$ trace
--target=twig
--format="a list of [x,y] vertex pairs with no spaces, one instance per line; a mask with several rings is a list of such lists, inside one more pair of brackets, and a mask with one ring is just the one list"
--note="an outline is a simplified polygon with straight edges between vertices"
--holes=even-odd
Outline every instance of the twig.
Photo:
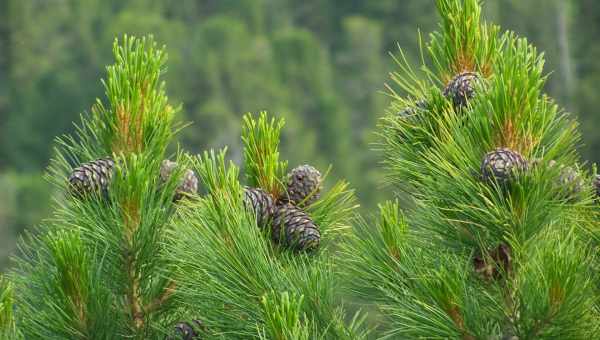
[[168,285],[160,296],[156,298],[151,302],[144,308],[144,313],[149,314],[155,311],[161,307],[175,292],[176,285],[174,281],[171,281],[169,285]]
[[450,317],[453,321],[458,329],[462,334],[462,338],[465,340],[475,340],[475,337],[468,333],[465,328],[464,324],[464,320],[457,306],[453,305],[447,312]]

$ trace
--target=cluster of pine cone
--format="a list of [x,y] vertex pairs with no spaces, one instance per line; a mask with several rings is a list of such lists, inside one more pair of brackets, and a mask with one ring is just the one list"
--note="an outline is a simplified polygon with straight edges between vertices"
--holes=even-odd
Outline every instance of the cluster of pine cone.
[[[518,152],[509,148],[497,148],[484,155],[480,167],[480,179],[487,183],[495,182],[504,188],[508,187],[518,176],[534,167],[540,166],[542,162],[538,160],[529,161]],[[485,84],[483,78],[476,72],[463,72],[451,79],[442,92],[443,96],[451,102],[456,112],[462,111],[467,105],[469,101],[475,97],[478,85]],[[489,252],[487,257],[480,253],[473,257],[473,263],[476,272],[483,276],[487,280],[499,278],[503,273],[508,273],[511,268],[511,249],[507,244],[503,243]],[[585,182],[577,168],[558,164],[553,160],[547,163],[548,168],[558,167],[558,174],[554,181],[554,186],[563,198],[574,199],[585,188]],[[414,121],[422,112],[428,110],[429,104],[426,100],[419,100],[413,105],[404,109],[398,113],[399,119]],[[593,183],[598,198],[600,201],[600,175],[597,175]]]
[[[520,154],[516,151],[506,148],[498,148],[484,155],[481,166],[481,176],[484,181],[490,181],[495,180],[502,185],[506,185],[520,173],[526,171],[532,167],[540,166],[541,160],[528,161]],[[585,187],[585,182],[577,168],[562,165],[558,165],[556,161],[550,160],[547,164],[547,168],[553,168],[558,166],[558,175],[554,180],[554,186],[563,198],[574,199]],[[593,183],[598,197],[600,197],[600,175]]]
[[[106,198],[108,194],[109,185],[114,175],[115,167],[115,162],[109,158],[103,158],[85,163],[74,169],[68,178],[70,193],[77,198],[84,198],[94,194],[98,194]],[[178,186],[173,197],[173,202],[177,202],[186,197],[197,193],[198,187],[198,178],[192,170],[186,169],[181,178]],[[178,163],[167,160],[163,160],[159,173],[160,182],[163,184],[167,182],[173,173],[178,167]]]
[[303,209],[309,206],[319,199],[322,186],[321,172],[309,165],[302,165],[295,168],[287,175],[286,190],[284,194],[277,198],[263,189],[245,187],[244,192],[244,206],[253,212],[256,217],[258,227],[269,228],[273,241],[287,248],[297,251],[311,251],[318,248],[320,241],[320,232],[318,227],[310,217]]
[[[531,165],[535,165],[540,162],[531,162],[531,164],[520,154],[516,151],[508,148],[498,148],[484,155],[481,165],[481,178],[487,182],[494,180],[502,185],[506,185],[520,173],[528,170]],[[453,105],[455,110],[460,110],[466,107],[468,101],[475,97],[478,84],[483,84],[483,79],[478,73],[472,72],[462,72],[451,79],[444,89],[443,94]],[[569,197],[573,197],[583,190],[584,184],[579,172],[572,167],[566,166],[560,166],[560,172],[559,176],[556,180],[556,186],[561,189],[564,194]],[[421,100],[416,102],[414,106],[406,108],[397,114],[401,119],[409,119],[413,118],[421,111],[427,109],[429,104],[425,100]],[[594,182],[597,196],[600,198],[600,175],[598,175]],[[548,165],[551,167],[555,166],[556,162],[550,161]]]
[[174,326],[173,333],[176,333],[166,337],[165,340],[197,340],[201,339],[199,332],[196,330],[207,330],[202,321],[198,320],[194,320],[191,322],[187,322],[183,321],[178,323]]

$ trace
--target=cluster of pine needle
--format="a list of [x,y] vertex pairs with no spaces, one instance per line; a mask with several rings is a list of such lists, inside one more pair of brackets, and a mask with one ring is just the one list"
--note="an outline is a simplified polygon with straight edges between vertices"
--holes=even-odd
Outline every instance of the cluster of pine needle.
[[104,100],[97,100],[89,114],[83,115],[74,135],[60,137],[47,177],[61,193],[54,201],[54,215],[22,238],[12,271],[0,280],[0,336],[11,339],[368,339],[591,339],[600,334],[600,303],[598,198],[600,179],[582,167],[577,151],[580,141],[576,121],[544,93],[543,56],[526,40],[483,21],[479,0],[435,0],[442,20],[439,28],[422,47],[422,66],[415,72],[401,50],[395,58],[398,68],[387,88],[392,101],[389,111],[381,120],[378,132],[388,178],[408,203],[401,207],[398,200],[382,203],[374,221],[359,218],[353,189],[343,180],[330,181],[331,168],[324,174],[308,163],[289,170],[279,151],[284,120],[264,113],[244,115],[242,123],[243,164],[237,165],[228,159],[226,149],[191,154],[172,144],[175,136],[184,126],[174,123],[179,107],[170,105],[162,79],[167,53],[150,38],[125,37],[113,45],[115,63],[107,68]]

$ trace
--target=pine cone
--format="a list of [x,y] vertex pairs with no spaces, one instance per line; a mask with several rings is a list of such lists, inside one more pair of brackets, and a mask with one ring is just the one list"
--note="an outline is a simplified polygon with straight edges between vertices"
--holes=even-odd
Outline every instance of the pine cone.
[[321,173],[313,167],[309,165],[302,165],[293,169],[287,176],[287,196],[283,200],[299,206],[309,206],[317,200],[319,199],[322,186],[322,182]]
[[[178,202],[183,198],[197,193],[198,187],[198,179],[195,174],[191,169],[186,169],[181,178],[173,198],[173,202]],[[171,175],[177,168],[178,164],[169,160],[164,160],[161,165],[160,172],[160,177],[162,184],[168,181]]]
[[499,148],[485,155],[481,165],[481,174],[484,181],[488,181],[494,179],[501,183],[507,183],[516,171],[522,171],[527,170],[528,166],[527,162],[518,152],[505,148]]
[[502,275],[510,273],[512,269],[512,250],[506,243],[502,243],[491,252],[489,253],[489,257],[484,257],[481,253],[473,257],[473,264],[475,268],[475,272],[481,275],[485,280],[497,279],[501,277]]
[[275,209],[275,201],[272,195],[261,189],[257,188],[253,188],[246,187],[244,190],[244,195],[243,199],[245,207],[250,210],[255,214],[258,227],[262,227],[267,226],[271,220]]
[[[568,197],[573,197],[578,194],[582,191],[584,186],[584,182],[579,172],[575,169],[573,167],[560,165],[560,172],[559,176],[556,180],[556,186],[560,189],[564,191]],[[549,163],[549,167],[553,167],[558,163],[552,159]]]
[[[200,339],[199,335],[191,324],[187,322],[180,322],[175,325],[174,329],[176,334],[173,336],[167,336],[164,340],[198,340]],[[192,320],[196,328],[204,328],[203,323],[199,320]]]
[[402,118],[403,119],[412,119],[416,117],[419,112],[423,111],[428,109],[429,104],[424,100],[420,100],[415,103],[415,105],[404,108],[403,110],[397,113],[398,117]]
[[311,251],[318,248],[320,240],[320,233],[318,228],[307,214],[300,209],[288,203],[276,206],[272,224],[272,236],[275,241],[284,246],[297,251]]
[[81,198],[89,194],[100,192],[105,196],[108,194],[107,190],[110,182],[113,176],[114,168],[114,161],[109,158],[104,158],[85,163],[74,169],[68,179],[71,193],[76,197]]
[[481,77],[477,73],[471,72],[464,72],[454,77],[448,84],[444,90],[443,95],[451,100],[456,110],[466,106],[468,101],[474,97],[475,93],[475,84],[480,81],[481,81]]

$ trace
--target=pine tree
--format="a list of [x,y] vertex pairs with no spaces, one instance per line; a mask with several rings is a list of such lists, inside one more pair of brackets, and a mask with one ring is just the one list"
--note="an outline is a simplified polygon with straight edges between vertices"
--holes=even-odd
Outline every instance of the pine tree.
[[[421,72],[414,71],[402,53],[396,60],[401,71],[392,74],[392,83],[388,88],[393,99],[389,112],[381,121],[379,133],[389,180],[414,200],[414,206],[403,212],[396,201],[380,205],[380,216],[373,229],[364,222],[344,249],[351,291],[380,310],[384,321],[379,330],[390,338],[465,339],[594,339],[599,332],[597,257],[594,253],[598,243],[597,208],[590,174],[576,167],[580,160],[576,151],[580,141],[576,122],[542,92],[547,78],[543,71],[544,58],[527,40],[482,21],[479,0],[436,0],[442,22],[438,31],[432,34],[428,43],[424,45]],[[477,75],[478,81],[467,84],[464,74]],[[419,106],[410,116],[396,113]],[[569,177],[578,182],[581,190],[573,190]],[[566,175],[562,169],[577,171],[577,176]]]
[[152,38],[137,39],[125,36],[122,42],[115,41],[113,49],[115,64],[107,68],[107,78],[103,83],[107,100],[95,102],[90,115],[82,117],[75,136],[65,136],[58,139],[57,154],[50,167],[48,178],[66,197],[57,199],[54,216],[40,228],[23,238],[13,274],[16,329],[21,337],[27,339],[77,339],[152,338],[164,328],[163,324],[172,322],[174,306],[170,303],[175,284],[169,273],[165,271],[164,234],[175,208],[172,198],[179,184],[178,176],[172,176],[165,184],[160,181],[160,168],[168,145],[178,128],[173,121],[177,109],[168,104],[164,83],[160,80],[166,58],[164,48],[159,48]]
[[[343,307],[339,300],[338,282],[336,278],[334,250],[339,239],[343,236],[356,205],[353,193],[346,182],[340,180],[309,206],[294,206],[289,202],[285,191],[287,162],[281,161],[278,146],[283,120],[269,119],[265,112],[256,119],[249,115],[244,116],[243,130],[245,189],[238,178],[240,170],[231,162],[226,162],[225,150],[206,152],[200,158],[193,161],[207,194],[189,209],[178,209],[179,217],[168,237],[170,244],[168,257],[175,266],[173,270],[178,286],[176,298],[190,320],[200,318],[205,326],[204,332],[208,338],[261,339],[362,339],[366,333],[361,329],[362,317],[358,314],[347,324]],[[302,215],[302,219],[279,218],[277,213],[278,209],[291,209]],[[305,242],[303,238],[315,236],[301,232],[316,227],[320,236],[317,244]],[[271,202],[277,202],[274,210],[254,207]],[[265,201],[257,195],[270,195],[271,199]],[[257,216],[265,213],[273,216]],[[278,219],[284,223],[275,224]]]
[[[344,235],[356,205],[353,191],[344,180],[316,195],[321,183],[311,176],[311,192],[305,192],[301,202],[290,202],[286,191],[287,163],[279,160],[279,138],[284,122],[261,113],[259,117],[245,116],[243,126],[245,187],[239,177],[239,167],[225,161],[225,151],[210,151],[196,157],[180,152],[167,156],[167,147],[181,127],[172,122],[177,109],[169,105],[161,77],[166,60],[165,49],[158,47],[151,37],[139,39],[125,36],[121,43],[116,40],[113,48],[115,64],[107,68],[108,77],[104,82],[106,101],[97,100],[89,115],[83,116],[74,136],[65,136],[58,139],[56,155],[47,177],[63,195],[57,198],[54,216],[23,239],[9,279],[0,279],[0,335],[10,338],[35,339],[177,339],[221,338],[228,339],[359,339],[365,337],[360,313],[348,322],[339,298],[333,250]],[[204,195],[196,193],[200,186]]]

